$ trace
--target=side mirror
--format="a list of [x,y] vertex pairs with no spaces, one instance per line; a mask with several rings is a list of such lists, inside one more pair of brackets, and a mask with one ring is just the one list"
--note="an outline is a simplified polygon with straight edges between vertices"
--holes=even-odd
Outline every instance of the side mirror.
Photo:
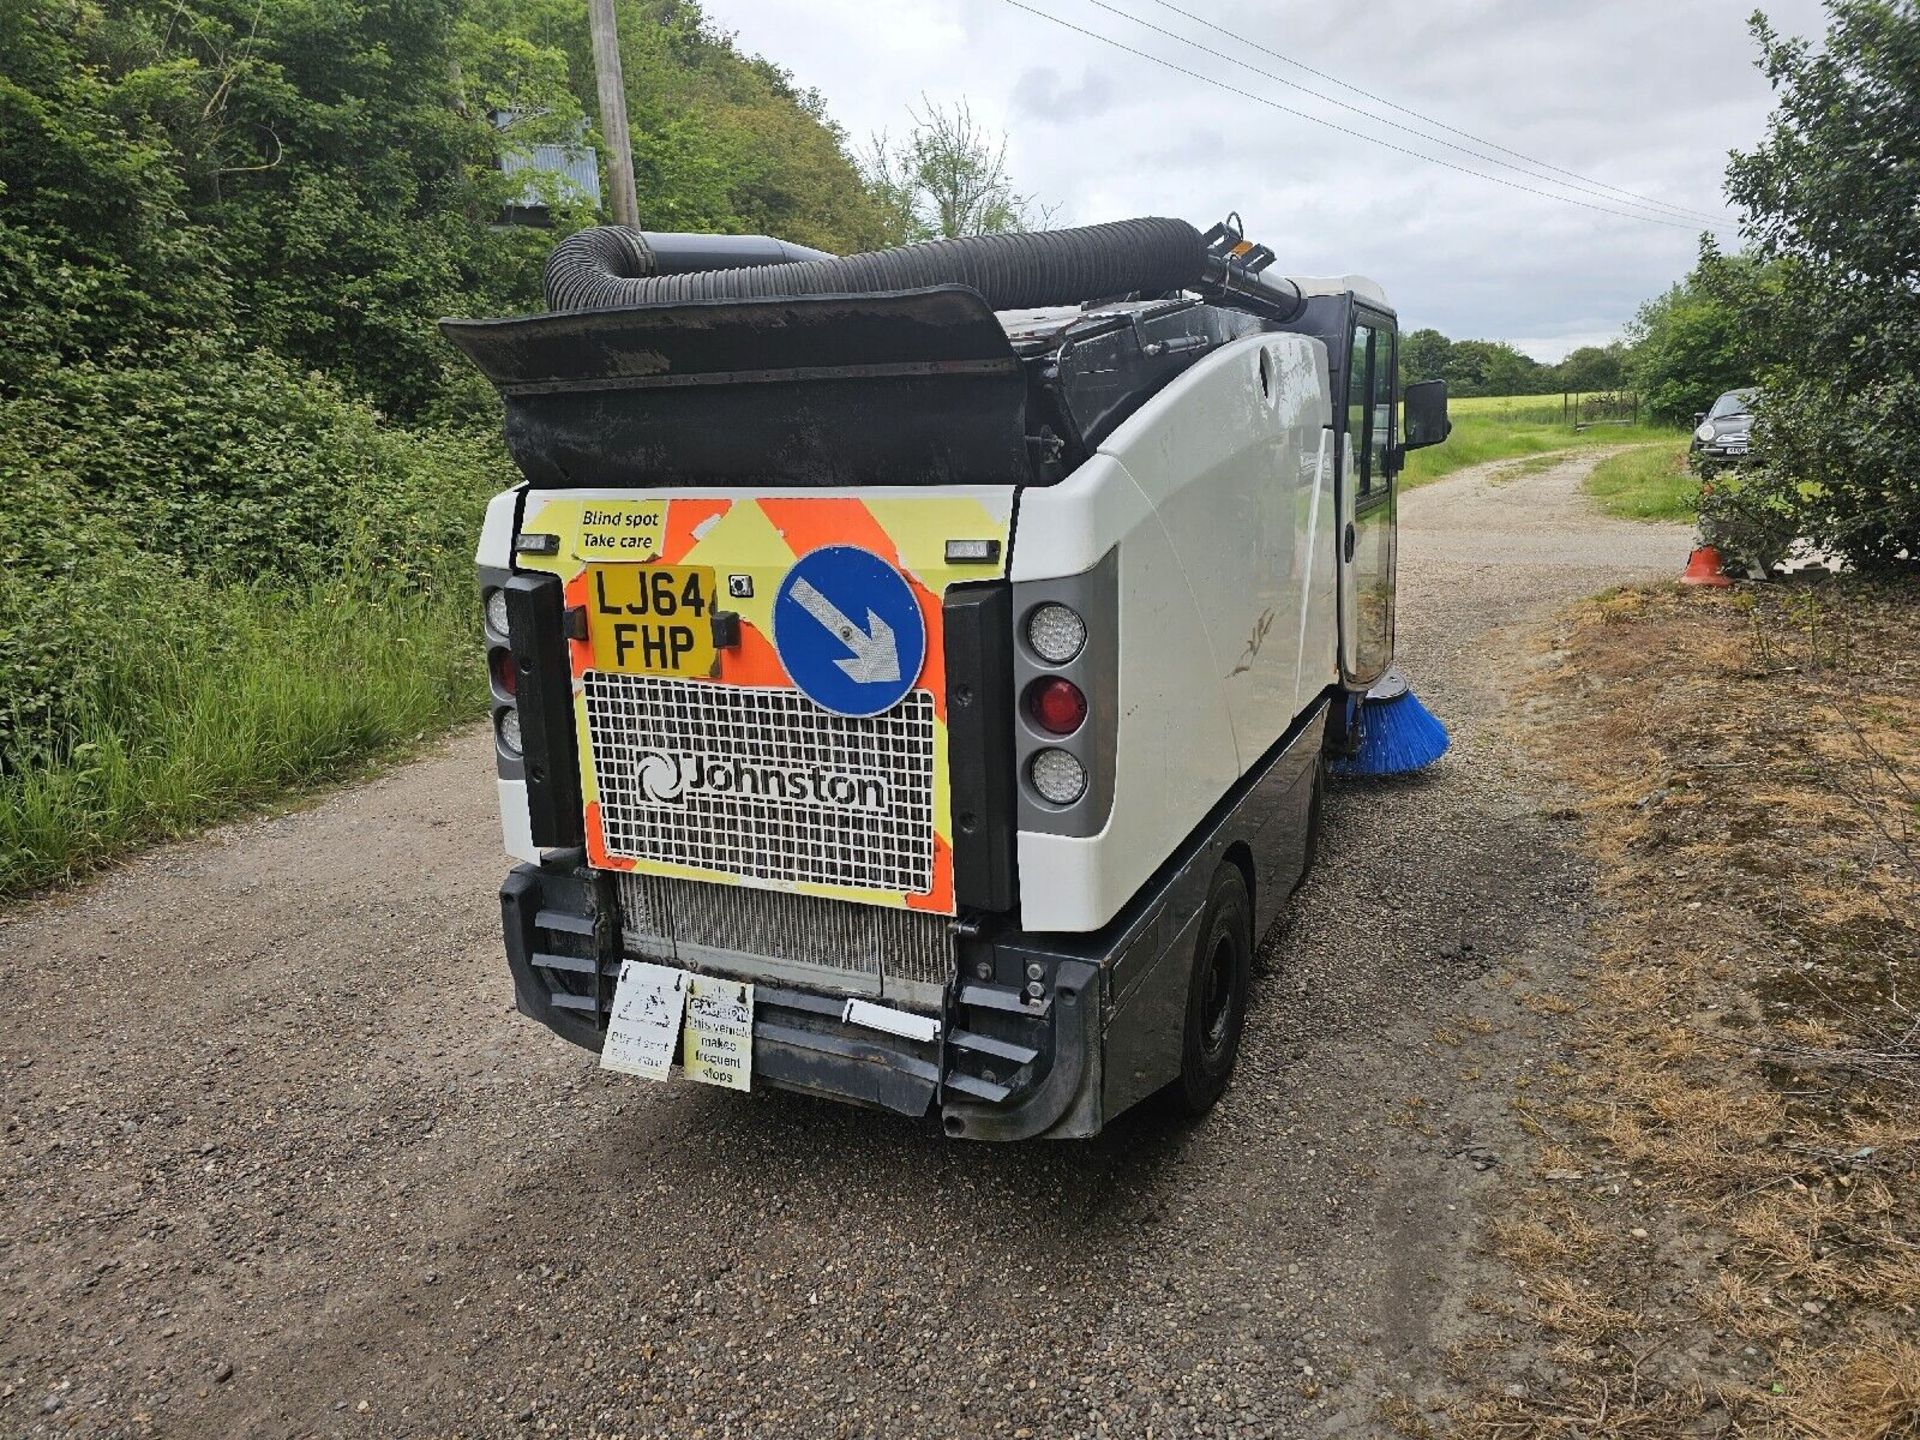
[[1403,449],[1410,450],[1439,444],[1446,440],[1451,430],[1447,407],[1447,383],[1443,380],[1430,380],[1410,384],[1404,389],[1403,400],[1404,410]]
[[1706,420],[1706,412],[1695,412],[1692,419],[1692,423],[1696,428]]

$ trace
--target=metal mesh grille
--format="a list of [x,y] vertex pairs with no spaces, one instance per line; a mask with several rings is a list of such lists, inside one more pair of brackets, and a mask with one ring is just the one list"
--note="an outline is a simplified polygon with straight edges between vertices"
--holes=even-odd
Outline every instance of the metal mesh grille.
[[833,715],[794,689],[741,687],[593,671],[584,675],[589,735],[605,845],[611,855],[677,863],[750,878],[810,882],[903,893],[925,893],[932,888],[934,713],[931,693],[915,689],[887,714],[862,718]]
[[618,879],[624,938],[630,949],[669,956],[681,945],[698,946],[743,956],[798,962],[865,975],[944,984],[952,972],[952,940],[949,922],[940,915],[736,886],[625,872]]

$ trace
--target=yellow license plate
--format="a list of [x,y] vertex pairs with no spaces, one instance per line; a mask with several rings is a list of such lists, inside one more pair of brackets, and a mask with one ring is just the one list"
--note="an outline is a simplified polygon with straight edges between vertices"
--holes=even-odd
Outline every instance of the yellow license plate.
[[716,662],[711,615],[714,573],[711,567],[640,564],[607,564],[587,566],[589,634],[595,668],[605,671],[692,676],[711,676]]

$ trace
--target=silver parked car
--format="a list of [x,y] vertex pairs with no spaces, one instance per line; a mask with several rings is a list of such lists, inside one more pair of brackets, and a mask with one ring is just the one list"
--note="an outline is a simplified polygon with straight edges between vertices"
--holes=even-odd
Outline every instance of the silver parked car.
[[1751,443],[1752,405],[1759,392],[1754,387],[1729,391],[1722,394],[1708,411],[1694,415],[1696,427],[1690,447],[1691,454],[1710,464],[1744,464],[1752,458]]

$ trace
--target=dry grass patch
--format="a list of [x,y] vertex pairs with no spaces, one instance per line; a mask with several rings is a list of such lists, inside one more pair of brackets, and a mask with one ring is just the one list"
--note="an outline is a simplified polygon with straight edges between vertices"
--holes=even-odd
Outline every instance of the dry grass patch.
[[1455,1431],[1470,1436],[1774,1436],[1824,1440],[1920,1438],[1920,645],[1920,595],[1833,581],[1701,595],[1672,587],[1610,593],[1565,617],[1549,670],[1530,696],[1529,737],[1571,783],[1587,846],[1600,864],[1602,954],[1584,988],[1515,996],[1531,1008],[1569,1015],[1568,1055],[1513,1105],[1546,1138],[1531,1174],[1489,1236],[1524,1299],[1497,1320],[1501,1343],[1475,1356],[1481,1398],[1454,1411]]
[[1890,1338],[1883,1347],[1865,1351],[1842,1349],[1811,1354],[1795,1362],[1792,1370],[1798,1390],[1808,1401],[1800,1406],[1779,1405],[1782,1420],[1815,1440],[1855,1440],[1859,1437],[1920,1436],[1920,1344]]

